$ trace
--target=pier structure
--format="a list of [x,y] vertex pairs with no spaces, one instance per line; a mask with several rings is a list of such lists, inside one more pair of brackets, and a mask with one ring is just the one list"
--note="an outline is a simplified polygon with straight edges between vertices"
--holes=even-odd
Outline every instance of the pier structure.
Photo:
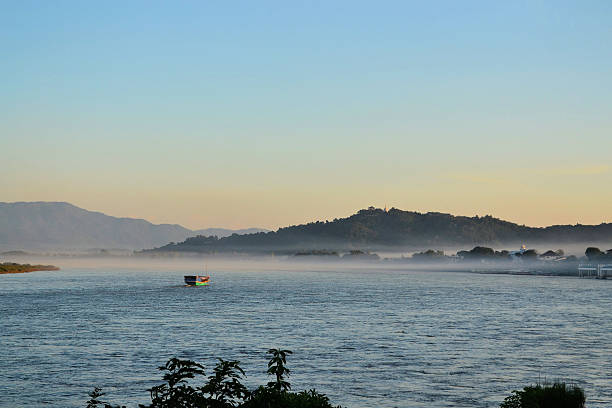
[[612,264],[578,264],[578,273],[579,277],[594,277],[600,279],[605,279],[608,277],[612,277]]

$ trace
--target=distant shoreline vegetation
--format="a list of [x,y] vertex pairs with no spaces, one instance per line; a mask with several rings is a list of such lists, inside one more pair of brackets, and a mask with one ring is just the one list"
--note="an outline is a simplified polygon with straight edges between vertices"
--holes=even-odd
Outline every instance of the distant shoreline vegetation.
[[[229,256],[246,259],[255,259],[259,257],[272,256],[276,259],[288,262],[310,262],[325,264],[366,265],[407,269],[454,272],[470,272],[484,274],[505,274],[563,276],[582,276],[579,270],[579,265],[594,267],[598,265],[612,264],[612,249],[603,251],[595,247],[588,247],[584,252],[584,256],[566,255],[564,249],[548,250],[541,253],[536,250],[523,247],[518,250],[498,250],[482,246],[477,246],[469,250],[461,250],[449,255],[442,250],[430,249],[414,253],[408,256],[403,255],[383,258],[376,253],[365,250],[352,250],[345,252],[328,249],[319,249],[303,250],[288,254],[276,252],[269,253],[217,252],[154,252],[146,251],[134,254],[138,257],[168,258],[183,257],[218,257],[222,259]],[[609,277],[604,274],[596,277],[605,279]]]
[[60,269],[59,267],[52,265],[32,265],[28,264],[8,263],[0,263],[0,274],[23,273],[33,272],[38,271],[55,271]]
[[548,243],[599,243],[612,242],[612,223],[596,225],[563,225],[538,228],[515,224],[489,216],[479,217],[467,217],[433,212],[423,213],[404,211],[394,208],[387,210],[371,207],[346,218],[315,222],[281,228],[275,231],[225,237],[209,236],[195,236],[178,243],[173,242],[157,248],[140,251],[136,254],[177,253],[198,253],[215,254],[232,253],[292,255],[310,251],[329,252],[325,256],[353,250],[361,250],[365,252],[397,250],[403,252],[407,248],[427,248],[476,245],[519,245],[526,242],[532,245]]
[[[481,264],[489,266],[494,264],[521,266],[540,266],[575,267],[577,263],[582,261],[590,263],[612,263],[612,249],[604,252],[595,247],[588,247],[585,251],[585,256],[581,258],[571,255],[565,255],[564,249],[550,250],[540,253],[533,249],[522,248],[516,251],[502,250],[498,251],[488,247],[477,246],[470,250],[461,250],[453,255],[447,255],[444,251],[431,249],[415,253],[408,257],[402,256],[398,258],[383,258],[383,262],[403,263],[426,264]],[[305,258],[327,260],[382,260],[377,254],[363,251],[353,250],[343,255],[336,251],[322,250],[300,251],[292,256],[296,259]]]
[[[511,251],[505,250],[497,251],[488,247],[477,246],[470,250],[462,250],[457,252],[456,255],[446,255],[443,251],[430,249],[426,251],[416,253],[408,258],[399,258],[401,259],[424,263],[431,262],[482,262],[499,263],[540,264],[573,265],[582,260],[573,255],[566,256],[562,249],[554,250],[549,250],[541,254],[533,249],[522,248],[516,251]],[[581,259],[587,262],[603,263],[612,262],[612,249],[605,252],[596,247],[588,247],[585,251],[585,257]]]
[[[346,252],[328,249],[320,249],[302,250],[292,253],[275,253],[286,256],[290,260],[353,261],[376,261],[400,263],[431,264],[466,264],[470,263],[491,264],[538,265],[574,265],[580,262],[605,263],[612,263],[612,249],[603,251],[595,247],[587,247],[582,258],[572,255],[566,255],[564,249],[550,250],[540,253],[536,250],[524,247],[518,250],[496,250],[489,247],[477,246],[469,250],[461,250],[451,255],[447,255],[443,250],[431,249],[414,253],[409,256],[382,258],[376,253],[365,250],[350,250]],[[175,252],[139,251],[136,255],[150,256],[203,255],[201,254],[225,256],[229,253],[221,252],[206,253],[196,252]],[[235,252],[231,255],[247,255],[247,253]],[[276,255],[273,251],[270,255]]]

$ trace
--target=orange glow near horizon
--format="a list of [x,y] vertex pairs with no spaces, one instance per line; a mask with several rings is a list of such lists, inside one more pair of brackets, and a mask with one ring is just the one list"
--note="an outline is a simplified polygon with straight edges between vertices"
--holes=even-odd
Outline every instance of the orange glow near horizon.
[[154,223],[179,224],[191,229],[218,227],[234,229],[256,227],[274,230],[285,226],[347,217],[368,206],[395,208],[402,210],[424,212],[433,211],[468,216],[489,215],[512,222],[532,226],[545,226],[559,224],[598,224],[604,222],[612,222],[612,195],[599,194],[598,200],[583,200],[590,193],[574,194],[571,189],[556,192],[538,191],[538,186],[524,186],[523,192],[519,195],[509,188],[506,192],[504,185],[488,189],[476,189],[460,182],[448,182],[430,190],[421,188],[402,192],[402,197],[386,186],[375,187],[372,191],[348,189],[325,189],[316,192],[297,189],[274,190],[198,191],[102,191],[97,189],[73,191],[59,188],[45,194],[23,192],[9,197],[2,197],[7,201],[65,201],[91,211],[97,211],[116,217],[142,218]]

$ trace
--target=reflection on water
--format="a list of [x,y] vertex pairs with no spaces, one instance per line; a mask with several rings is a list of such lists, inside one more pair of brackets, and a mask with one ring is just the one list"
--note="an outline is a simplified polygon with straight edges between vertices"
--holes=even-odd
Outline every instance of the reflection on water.
[[554,277],[480,275],[457,273],[357,270],[317,271],[241,270],[211,271],[212,283],[210,287],[186,287],[181,284],[183,275],[193,271],[152,271],[113,268],[73,269],[64,271],[0,276],[0,342],[4,357],[0,395],[0,406],[83,406],[93,386],[103,386],[111,401],[132,405],[148,401],[147,388],[159,382],[156,368],[172,356],[194,359],[211,368],[215,357],[241,360],[251,386],[265,382],[266,349],[277,346],[294,350],[288,364],[292,371],[291,382],[295,390],[313,387],[329,395],[332,401],[349,407],[495,407],[512,390],[543,379],[572,381],[586,389],[588,407],[608,407],[612,401],[610,352],[612,345],[611,282]]

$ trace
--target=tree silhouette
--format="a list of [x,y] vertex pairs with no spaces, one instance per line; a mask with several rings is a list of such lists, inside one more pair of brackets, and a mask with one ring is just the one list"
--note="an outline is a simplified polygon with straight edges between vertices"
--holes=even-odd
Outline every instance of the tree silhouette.
[[208,377],[208,383],[199,389],[205,394],[208,394],[208,402],[210,407],[228,408],[239,406],[241,401],[247,398],[250,394],[246,387],[240,382],[245,375],[244,371],[239,365],[239,361],[226,361],[219,358],[219,361],[213,370],[214,374]]
[[269,349],[267,353],[272,355],[272,357],[268,363],[268,368],[267,373],[276,376],[276,381],[268,382],[267,386],[278,391],[285,391],[291,389],[290,383],[285,380],[285,376],[288,377],[291,371],[286,366],[286,358],[287,354],[292,354],[292,351],[279,349]]

